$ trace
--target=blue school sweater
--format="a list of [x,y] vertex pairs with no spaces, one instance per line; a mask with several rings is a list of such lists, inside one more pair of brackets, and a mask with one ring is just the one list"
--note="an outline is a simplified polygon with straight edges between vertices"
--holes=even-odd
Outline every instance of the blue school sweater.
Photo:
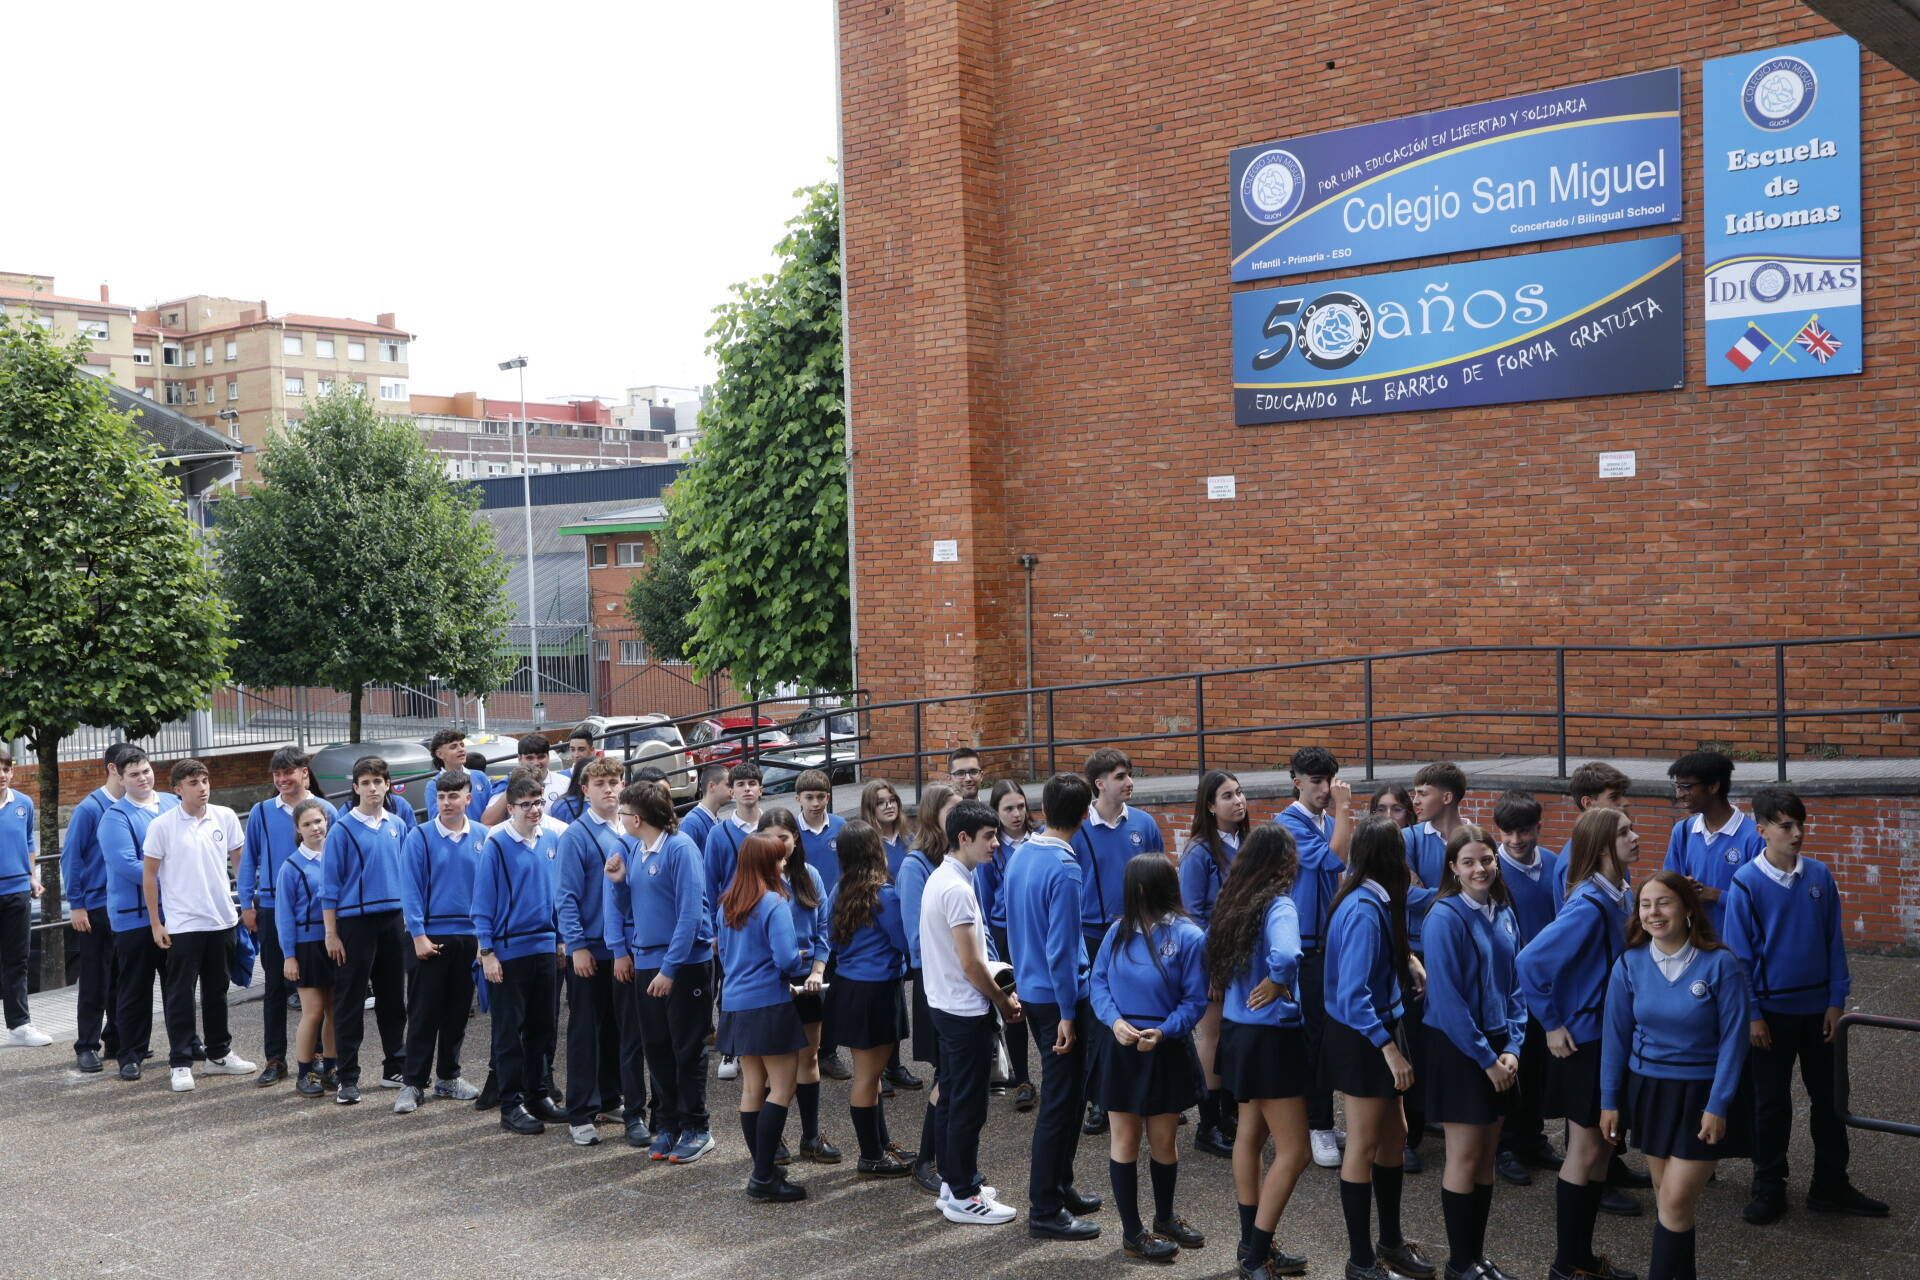
[[1297,801],[1281,812],[1276,821],[1293,836],[1299,859],[1299,869],[1290,893],[1297,909],[1303,954],[1318,953],[1323,948],[1333,900],[1337,895],[1345,866],[1331,848],[1330,839],[1335,823],[1332,814],[1313,815]]
[[1429,823],[1421,822],[1402,831],[1404,853],[1410,870],[1419,882],[1418,887],[1410,886],[1407,895],[1407,929],[1410,950],[1416,955],[1424,955],[1424,925],[1426,916],[1437,896],[1437,889],[1444,871],[1446,839]]
[[1723,929],[1726,890],[1731,886],[1735,871],[1764,853],[1765,842],[1751,816],[1736,808],[1734,829],[1727,834],[1694,832],[1694,816],[1681,819],[1672,829],[1663,866],[1722,892],[1721,901],[1706,904],[1707,914],[1717,933]]
[[912,848],[905,857],[896,880],[902,908],[904,928],[910,965],[915,970],[920,969],[919,923],[925,888],[934,868],[932,863],[923,850]]
[[[413,830],[418,824],[418,816],[413,807],[397,790],[390,790],[383,802],[383,807],[386,812],[400,822],[404,831]],[[354,798],[350,797],[335,805],[334,822],[345,819],[358,803]]]
[[[993,852],[988,860],[975,868],[973,874],[975,892],[984,919],[990,930],[1005,930],[1007,926],[1004,892],[1005,874],[1013,853],[1019,844],[1000,831]],[[994,951],[993,939],[989,936],[989,952]],[[995,956],[1003,961],[1008,958]]]
[[621,857],[627,868],[625,878],[617,884],[603,874],[603,937],[611,956],[629,955],[640,970],[656,970],[671,979],[685,966],[710,961],[713,951],[712,914],[705,901],[706,879],[704,859],[695,842],[682,832],[664,835],[651,852],[630,836],[621,838]]
[[472,906],[474,930],[480,949],[493,949],[501,961],[539,954],[557,954],[558,928],[555,910],[558,837],[544,829],[536,829],[536,843],[532,848],[512,834],[509,824],[501,824],[485,838],[475,879]]
[[[1080,922],[1083,870],[1070,845],[1042,832],[1031,837],[1016,850],[1008,869],[1003,894],[1007,910],[1009,951],[1016,978],[1016,992],[1023,1002],[1053,1004],[1066,1013],[1087,997],[1089,964],[1085,938]],[[915,933],[910,928],[908,937],[911,944]]]
[[[469,768],[465,771],[469,780],[469,799],[465,810],[470,820],[479,821],[492,797],[492,785],[486,774],[479,770]],[[427,781],[423,806],[430,818],[437,815],[437,775]]]
[[1081,924],[1085,930],[1103,929],[1121,916],[1126,863],[1141,853],[1165,851],[1157,823],[1146,812],[1126,807],[1114,828],[1096,824],[1092,809],[1073,838],[1073,849],[1083,869]]
[[1649,944],[1630,949],[1615,962],[1607,995],[1601,1057],[1601,1108],[1619,1110],[1628,1069],[1646,1078],[1713,1081],[1705,1111],[1726,1119],[1750,1048],[1747,1026],[1749,999],[1743,965],[1726,947],[1698,953],[1676,981],[1670,983],[1653,962]]
[[574,794],[570,790],[550,802],[547,809],[548,815],[558,821],[570,826],[579,822],[583,819],[588,807],[583,794]]
[[1545,1030],[1567,1029],[1578,1046],[1599,1042],[1608,978],[1614,962],[1624,950],[1628,909],[1624,894],[1616,903],[1596,878],[1577,885],[1558,915],[1518,954],[1517,967],[1526,1007]]
[[[1299,1027],[1303,1023],[1298,1001],[1299,962],[1302,954],[1297,906],[1287,894],[1277,894],[1267,908],[1260,938],[1244,972],[1234,977],[1225,994],[1222,1015],[1226,1019],[1241,1024],[1278,1027]],[[1262,980],[1270,980],[1283,989],[1280,995],[1259,1010],[1248,1009],[1247,1000],[1254,987]]]
[[321,903],[323,848],[321,857],[308,857],[299,850],[283,861],[277,873],[275,889],[275,927],[283,956],[293,956],[297,943],[324,941],[325,925]]
[[714,925],[717,938],[719,926],[720,903],[733,877],[740,847],[749,834],[740,824],[729,818],[723,821],[716,821],[709,831],[702,846],[708,879],[707,902],[714,916]]
[[124,797],[112,805],[102,817],[98,831],[106,879],[106,898],[112,927],[115,932],[151,927],[143,895],[143,844],[148,828],[155,817],[178,805],[178,797],[170,793],[154,793],[159,806],[150,812]]
[[680,820],[678,834],[686,836],[694,845],[695,849],[704,853],[707,836],[716,824],[717,820],[712,812],[701,805],[697,804]]
[[384,813],[377,831],[346,812],[330,827],[325,843],[322,904],[344,918],[400,909],[400,851],[406,830],[397,817]]
[[589,811],[559,836],[556,858],[556,913],[561,941],[568,954],[587,948],[597,961],[606,962],[612,956],[605,940],[603,908],[606,861],[624,850],[624,839],[612,822],[600,823]]
[[788,902],[778,893],[768,889],[737,929],[723,920],[717,937],[723,967],[722,1006],[729,1014],[778,1005],[792,1000],[788,979],[797,977],[808,967],[799,954],[793,927],[794,916]]
[[464,936],[474,934],[472,914],[473,887],[487,831],[471,819],[457,835],[445,832],[437,817],[405,835],[401,856],[401,894],[403,921],[410,937],[441,935]]
[[883,847],[885,851],[889,877],[897,883],[901,868],[909,848],[909,843],[905,835],[892,838],[883,838]]
[[283,810],[275,796],[255,803],[247,814],[242,855],[236,873],[236,898],[240,908],[274,909],[277,898],[278,871],[300,844],[290,809]]
[[1828,1008],[1845,1008],[1851,987],[1841,917],[1840,892],[1827,866],[1802,854],[1793,884],[1784,887],[1771,878],[1758,859],[1739,868],[1727,893],[1724,940],[1747,967],[1753,997],[1760,1011],[1787,1014],[1820,1014]]
[[[1195,923],[1204,930],[1209,924],[1213,908],[1226,875],[1207,844],[1192,840],[1182,851],[1178,865],[1178,875],[1183,906]],[[1239,840],[1232,832],[1221,832],[1218,837],[1228,869],[1238,852]]]
[[1377,1047],[1384,1047],[1391,1037],[1387,1024],[1403,1017],[1404,1008],[1390,921],[1390,905],[1363,885],[1341,899],[1332,916],[1327,937],[1324,982],[1326,1015],[1362,1034]]
[[1427,974],[1425,1025],[1440,1029],[1459,1050],[1483,1069],[1493,1066],[1497,1058],[1489,1037],[1496,1034],[1505,1037],[1504,1051],[1519,1056],[1524,1041],[1527,1015],[1517,977],[1518,923],[1512,908],[1497,906],[1492,922],[1462,893],[1436,899],[1427,919],[1425,967]]
[[106,872],[98,836],[99,822],[115,800],[103,786],[88,794],[72,811],[61,856],[61,876],[63,889],[69,906],[91,912],[103,908],[106,903]]
[[0,805],[0,896],[30,892],[33,860],[38,850],[38,837],[35,805],[33,799],[14,789]]
[[1168,1041],[1189,1034],[1205,1012],[1208,992],[1205,970],[1206,934],[1190,920],[1174,914],[1153,925],[1147,934],[1134,933],[1124,944],[1117,943],[1121,922],[1110,927],[1091,972],[1091,1001],[1096,1016],[1107,1027],[1120,1017],[1139,1029],[1158,1027]]
[[1557,914],[1564,900],[1564,883],[1561,859],[1545,848],[1536,846],[1534,864],[1537,873],[1532,875],[1508,862],[1503,854],[1499,859],[1499,871],[1511,897],[1519,935],[1519,945],[1524,949]]
[[[838,978],[864,982],[879,982],[899,976],[906,963],[907,945],[898,890],[892,885],[883,885],[877,893],[873,918],[853,932],[844,944],[833,947]],[[834,906],[830,902],[828,918],[831,922]]]
[[837,886],[840,875],[840,864],[837,849],[837,842],[846,822],[837,815],[828,812],[824,828],[817,834],[808,830],[803,821],[800,825],[802,845],[807,865],[818,873],[821,882],[829,894]]
[[811,908],[803,907],[793,889],[791,878],[783,876],[789,896],[796,946],[802,961],[809,966],[816,960],[826,960],[829,951],[827,918],[828,898],[820,873],[809,864],[805,868],[813,890],[816,905]]

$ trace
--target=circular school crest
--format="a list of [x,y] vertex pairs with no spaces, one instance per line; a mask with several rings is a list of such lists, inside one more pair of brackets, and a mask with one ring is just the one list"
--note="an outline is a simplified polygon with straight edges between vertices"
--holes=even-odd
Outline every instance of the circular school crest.
[[1737,847],[1729,847],[1723,856],[1725,861],[1730,865],[1738,865],[1742,859],[1742,851]]
[[217,845],[223,845],[225,842],[225,832],[216,826],[210,833],[211,842]]
[[1321,369],[1336,370],[1353,363],[1367,350],[1373,335],[1373,318],[1367,304],[1353,293],[1334,291],[1315,298],[1301,313],[1299,328],[1302,354],[1308,362]]
[[1757,267],[1749,277],[1748,288],[1754,299],[1764,303],[1771,303],[1786,295],[1791,286],[1791,277],[1785,266],[1778,262],[1766,262]]
[[1243,208],[1250,218],[1264,225],[1276,225],[1292,216],[1302,202],[1306,189],[1306,177],[1303,166],[1293,154],[1283,149],[1271,149],[1256,156],[1243,173],[1240,188],[1240,197]]
[[1810,65],[1798,57],[1784,55],[1765,60],[1751,72],[1743,84],[1741,95],[1742,107],[1749,120],[1758,128],[1771,132],[1789,128],[1798,123],[1810,112],[1817,96],[1817,77]]
[[647,872],[649,876],[658,876],[660,869],[659,861],[656,859],[648,863]]
[[1711,989],[1708,983],[1702,980],[1696,980],[1689,988],[1691,994],[1697,999],[1705,1000],[1710,995]]
[[1823,896],[1823,890],[1818,886],[1813,886],[1809,888],[1809,896],[1817,900]]

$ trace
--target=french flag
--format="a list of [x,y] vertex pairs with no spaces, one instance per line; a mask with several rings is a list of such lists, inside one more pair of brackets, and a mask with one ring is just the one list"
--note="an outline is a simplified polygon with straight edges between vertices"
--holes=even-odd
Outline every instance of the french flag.
[[1749,369],[1764,353],[1772,344],[1771,340],[1754,326],[1749,326],[1745,333],[1726,354],[1726,358],[1742,371]]

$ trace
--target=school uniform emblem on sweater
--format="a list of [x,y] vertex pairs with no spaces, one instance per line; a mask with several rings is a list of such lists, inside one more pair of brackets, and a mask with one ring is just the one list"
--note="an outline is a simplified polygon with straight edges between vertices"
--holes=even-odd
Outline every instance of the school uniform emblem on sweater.
[[660,870],[660,865],[657,859],[648,863],[647,872],[650,876],[654,876],[658,874]]
[[1820,899],[1823,895],[1823,890],[1818,886],[1810,886],[1809,891],[1809,896],[1814,899]]
[[1130,836],[1131,841],[1134,845],[1139,846],[1143,844],[1143,838],[1140,832],[1132,832]]
[[1725,861],[1730,865],[1738,865],[1742,860],[1742,852],[1740,848],[1736,847],[1729,847],[1724,854]]
[[1712,992],[1710,986],[1705,980],[1696,980],[1689,988],[1690,992],[1695,998],[1703,1000],[1708,998]]
[[1160,944],[1159,952],[1162,957],[1171,959],[1177,954],[1178,948],[1176,940],[1170,936]]

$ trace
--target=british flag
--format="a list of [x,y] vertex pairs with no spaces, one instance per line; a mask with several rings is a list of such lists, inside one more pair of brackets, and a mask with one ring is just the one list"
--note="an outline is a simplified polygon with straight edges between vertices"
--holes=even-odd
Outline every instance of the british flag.
[[1843,344],[1828,331],[1822,328],[1816,316],[1808,321],[1795,337],[1795,341],[1809,352],[1820,364],[1824,364],[1835,355]]

